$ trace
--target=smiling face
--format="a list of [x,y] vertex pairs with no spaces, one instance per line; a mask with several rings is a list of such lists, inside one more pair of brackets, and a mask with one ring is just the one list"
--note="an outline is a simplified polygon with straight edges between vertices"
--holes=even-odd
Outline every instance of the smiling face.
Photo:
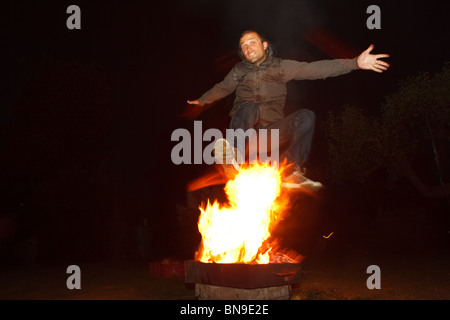
[[240,40],[240,47],[244,56],[246,60],[258,66],[265,60],[267,56],[266,51],[268,44],[265,40],[264,43],[256,32],[250,32],[243,35]]

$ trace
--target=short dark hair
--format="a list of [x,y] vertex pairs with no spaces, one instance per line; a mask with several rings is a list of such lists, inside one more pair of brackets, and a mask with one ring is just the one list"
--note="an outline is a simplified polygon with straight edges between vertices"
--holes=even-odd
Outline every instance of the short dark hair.
[[[241,33],[239,40],[245,35],[249,33],[256,33],[262,42],[267,42],[268,45],[266,50],[265,50],[267,55],[273,54],[274,52],[273,48],[270,42],[268,41],[266,36],[262,33],[253,29],[247,29]],[[238,46],[238,53],[239,57],[243,60],[245,60],[245,57],[242,51],[241,45],[239,41]]]

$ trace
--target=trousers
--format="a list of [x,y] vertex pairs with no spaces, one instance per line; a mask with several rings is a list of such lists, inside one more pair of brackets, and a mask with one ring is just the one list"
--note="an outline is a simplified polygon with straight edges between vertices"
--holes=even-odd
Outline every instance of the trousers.
[[[249,151],[249,146],[254,134],[258,135],[259,129],[267,129],[268,137],[271,137],[271,131],[275,129],[278,130],[278,141],[273,142],[268,139],[267,147],[258,145],[259,152],[274,152],[274,146],[279,149],[276,151],[281,155],[280,160],[282,161],[286,159],[288,163],[296,163],[302,168],[310,155],[311,148],[315,125],[315,115],[313,111],[303,108],[292,113],[283,119],[265,125],[261,125],[259,107],[256,102],[245,102],[238,107],[230,122],[230,129],[235,130],[237,136],[241,135],[249,129],[254,129],[242,139],[237,138],[230,142],[233,146],[242,151],[250,158]],[[245,146],[241,144],[245,141]],[[257,139],[252,141],[259,141]]]

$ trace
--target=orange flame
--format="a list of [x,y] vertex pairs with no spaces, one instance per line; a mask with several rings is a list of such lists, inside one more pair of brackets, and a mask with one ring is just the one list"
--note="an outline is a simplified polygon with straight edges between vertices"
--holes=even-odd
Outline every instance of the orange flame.
[[200,262],[231,263],[253,263],[266,264],[270,262],[271,248],[267,246],[267,242],[275,225],[282,219],[287,203],[286,198],[280,196],[281,192],[281,175],[282,169],[266,164],[252,164],[242,168],[234,179],[227,182],[225,189],[229,202],[227,205],[221,205],[216,201],[212,204],[208,201],[207,206],[199,208],[201,212],[198,223],[198,227],[202,236],[202,240],[197,258]]

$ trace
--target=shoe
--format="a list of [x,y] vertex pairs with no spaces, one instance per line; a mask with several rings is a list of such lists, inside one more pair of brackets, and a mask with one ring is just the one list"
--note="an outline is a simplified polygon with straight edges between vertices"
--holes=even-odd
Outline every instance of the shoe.
[[233,147],[231,145],[226,139],[221,138],[217,140],[214,146],[214,156],[216,163],[221,165],[227,178],[230,179],[234,178],[234,177],[241,168],[237,162],[238,151]]
[[292,167],[290,175],[289,172],[282,180],[282,187],[290,189],[302,189],[306,191],[314,192],[319,190],[324,186],[320,183],[307,178],[305,175],[306,170],[301,170],[299,166],[296,165]]

